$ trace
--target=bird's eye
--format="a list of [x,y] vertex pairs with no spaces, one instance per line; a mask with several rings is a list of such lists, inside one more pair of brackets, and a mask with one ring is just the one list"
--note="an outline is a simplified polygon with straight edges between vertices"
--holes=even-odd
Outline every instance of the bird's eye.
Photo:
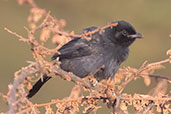
[[122,35],[127,36],[128,34],[129,33],[125,30],[123,30],[121,31]]

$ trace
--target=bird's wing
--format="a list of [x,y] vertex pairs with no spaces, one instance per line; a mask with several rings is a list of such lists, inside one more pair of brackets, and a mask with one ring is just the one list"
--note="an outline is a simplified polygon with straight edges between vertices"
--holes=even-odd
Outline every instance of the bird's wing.
[[79,57],[89,55],[91,54],[91,47],[89,47],[88,42],[86,39],[80,38],[76,38],[72,40],[63,46],[59,49],[60,54],[56,53],[53,55],[52,60],[54,60],[58,57],[61,59],[70,59],[75,57]]
[[[61,47],[58,51],[60,52],[60,54],[56,53],[52,56],[52,60],[55,60],[58,56],[61,59],[69,59],[77,57],[87,56],[91,54],[92,52],[92,48],[93,47],[89,46],[89,41],[83,38],[79,37],[75,38],[66,44]],[[90,28],[83,29],[83,33],[85,32],[89,32],[94,30],[98,28],[99,27],[88,27]]]

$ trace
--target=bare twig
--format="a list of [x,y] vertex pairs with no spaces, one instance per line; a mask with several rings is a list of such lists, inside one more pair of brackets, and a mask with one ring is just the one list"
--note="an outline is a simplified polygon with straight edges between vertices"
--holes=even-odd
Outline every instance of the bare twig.
[[150,74],[147,76],[155,78],[159,79],[157,78],[164,79],[170,81],[171,81],[171,78],[161,75],[157,74]]
[[30,39],[24,38],[24,37],[20,35],[15,32],[12,31],[7,28],[4,28],[4,30],[5,30],[11,34],[17,37],[17,39],[18,37],[20,41],[27,42],[28,44],[29,40]]

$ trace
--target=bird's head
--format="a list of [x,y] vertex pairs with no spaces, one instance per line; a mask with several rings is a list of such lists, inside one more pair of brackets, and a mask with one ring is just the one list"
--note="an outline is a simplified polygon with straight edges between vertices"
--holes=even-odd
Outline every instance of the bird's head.
[[133,43],[136,38],[141,38],[144,36],[137,32],[136,31],[132,25],[127,22],[123,21],[118,21],[116,22],[112,22],[117,24],[114,24],[117,26],[113,27],[112,33],[112,37],[110,37],[110,40],[116,44],[118,44],[122,46],[128,47],[129,46]]

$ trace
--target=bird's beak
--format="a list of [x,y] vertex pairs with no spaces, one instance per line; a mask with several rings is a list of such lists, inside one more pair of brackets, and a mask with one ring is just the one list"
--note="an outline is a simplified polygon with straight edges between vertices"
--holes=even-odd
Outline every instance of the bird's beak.
[[134,38],[143,38],[143,35],[140,33],[135,33],[137,34],[130,35],[127,37]]

